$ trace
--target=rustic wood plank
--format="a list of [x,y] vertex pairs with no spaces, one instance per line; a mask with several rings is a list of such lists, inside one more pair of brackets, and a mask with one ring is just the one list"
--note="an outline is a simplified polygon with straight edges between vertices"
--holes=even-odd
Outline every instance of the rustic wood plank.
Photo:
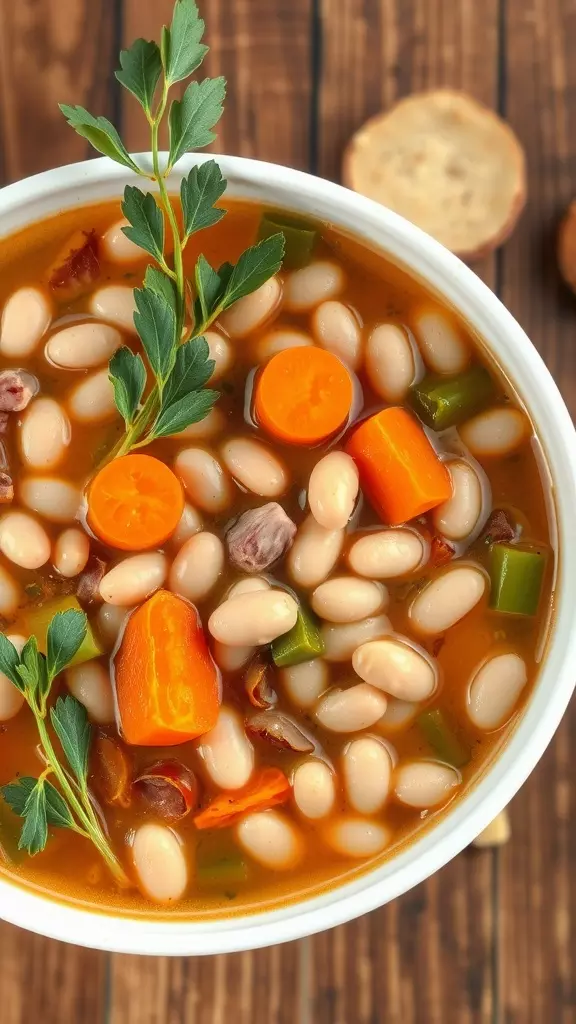
[[[394,1024],[492,1024],[496,983],[494,964],[497,935],[494,908],[495,854],[461,856],[430,881],[373,915],[311,940],[315,1024],[370,1024],[379,1020]],[[480,5],[471,0],[449,5],[442,0],[321,0],[322,66],[319,94],[318,170],[322,175],[339,180],[342,152],[350,135],[369,117],[411,91],[447,85],[467,90],[489,106],[498,106],[498,2],[493,0]],[[491,284],[495,283],[495,259],[491,257],[473,268]]]
[[78,1022],[85,1024],[106,1024],[106,979],[108,960],[107,955],[35,936],[0,921],[0,946],[2,965],[1,1000],[0,1018],[3,1024],[28,1024],[32,1021],[40,1021],[44,1024],[58,1024]]
[[110,114],[111,104],[108,69],[114,44],[116,11],[120,0],[113,0],[105,4],[84,0],[60,0],[56,3],[33,0],[0,0],[0,128],[2,132],[3,176],[5,181],[11,181],[48,168],[84,158],[92,153],[91,148],[67,126],[58,108],[58,102],[69,102],[83,105],[96,113]]
[[[557,220],[576,192],[576,70],[572,56],[576,42],[576,4],[570,0],[507,0],[506,33],[506,79],[505,112],[527,149],[529,176],[529,200],[527,210],[505,251],[501,271],[503,300],[524,326],[553,373],[573,415],[576,411],[576,354],[574,343],[576,304],[558,278],[554,247]],[[573,872],[576,855],[576,801],[572,751],[576,725],[576,709],[573,705],[542,763],[521,791],[512,807],[513,842],[502,855],[501,888],[501,1014],[506,1024],[533,1024],[543,1021],[565,1024],[576,1020],[576,879]]]

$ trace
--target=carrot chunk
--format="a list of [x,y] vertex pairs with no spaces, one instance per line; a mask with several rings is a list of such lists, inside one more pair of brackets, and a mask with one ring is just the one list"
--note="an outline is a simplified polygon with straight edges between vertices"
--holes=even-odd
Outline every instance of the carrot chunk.
[[211,730],[216,724],[219,706],[219,675],[209,652],[197,612],[191,605],[168,591],[159,590],[131,615],[126,626],[120,648],[115,660],[115,679],[117,703],[123,737],[128,744],[143,746],[174,745],[188,741]]
[[273,357],[262,370],[257,380],[254,407],[257,421],[268,433],[286,443],[298,445],[316,444],[334,434],[347,421],[353,398],[353,386],[351,377],[343,363],[330,352],[311,346],[283,350]]
[[193,819],[197,829],[213,829],[226,827],[247,813],[268,809],[288,800],[291,792],[290,783],[282,771],[275,767],[267,767],[260,770],[242,790],[220,794]]
[[450,498],[452,493],[450,476],[421,427],[412,416],[401,407],[389,407],[363,422],[354,432],[346,443],[345,450],[355,461],[359,471],[361,486],[383,521],[390,525],[397,525],[409,521]]
[[88,494],[88,524],[95,534],[107,545],[124,550],[140,550],[158,546],[170,536],[177,526],[184,507],[184,496],[181,483],[172,471],[161,461],[148,455],[130,454],[114,460],[97,473],[90,486]]

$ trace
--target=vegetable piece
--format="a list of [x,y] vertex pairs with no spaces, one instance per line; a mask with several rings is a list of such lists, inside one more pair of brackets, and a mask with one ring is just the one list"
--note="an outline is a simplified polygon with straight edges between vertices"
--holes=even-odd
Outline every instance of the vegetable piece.
[[257,737],[281,750],[288,750],[299,753],[311,753],[314,749],[314,744],[291,717],[282,712],[268,710],[253,714],[245,723],[246,730],[249,735]]
[[182,819],[198,806],[199,789],[197,780],[193,772],[180,762],[173,760],[158,761],[146,769],[134,780],[133,786],[144,804],[164,820],[175,821]]
[[498,612],[531,616],[537,612],[546,560],[545,552],[501,544],[493,544],[490,549],[490,564],[489,568],[491,583],[489,607]]
[[253,573],[261,572],[270,567],[281,558],[292,545],[296,532],[296,526],[278,503],[272,502],[258,508],[250,509],[241,515],[225,536],[231,563],[244,572]]
[[10,819],[6,802],[0,802],[0,863],[10,866],[17,864],[22,859],[22,855],[18,845],[18,834],[15,825],[16,819]]
[[489,545],[496,543],[511,541],[515,539],[519,531],[510,514],[505,509],[495,509],[491,513],[480,538]]
[[291,791],[290,783],[282,771],[275,767],[266,767],[256,773],[246,787],[241,790],[220,794],[194,818],[194,823],[199,830],[228,827],[245,814],[260,810],[264,810],[286,802],[289,798]]
[[94,229],[89,232],[78,230],[70,238],[55,260],[48,273],[48,280],[49,286],[56,299],[63,302],[68,302],[84,294],[90,290],[100,275],[99,252],[98,238]]
[[161,461],[148,455],[132,454],[118,459],[101,469],[90,484],[88,495],[88,523],[93,532],[105,543],[113,547],[130,551],[158,547],[172,534],[179,522],[184,506],[184,493],[181,483],[174,473]]
[[246,862],[227,836],[221,833],[216,835],[206,835],[198,844],[196,854],[196,879],[199,885],[204,887],[236,885],[246,881],[248,876],[248,867]]
[[251,704],[260,709],[271,709],[277,702],[278,698],[276,693],[272,687],[269,680],[269,667],[257,656],[248,667],[245,677],[245,689]]
[[471,755],[470,751],[455,734],[440,709],[436,708],[424,712],[418,716],[417,721],[422,732],[427,741],[441,760],[456,768],[460,768],[469,762]]
[[217,723],[219,703],[219,675],[208,649],[196,609],[169,591],[159,590],[133,613],[128,620],[120,648],[115,660],[115,676],[118,710],[124,739],[131,745],[156,746],[183,743],[211,730]]
[[391,525],[398,525],[409,521],[450,498],[452,493],[451,480],[447,468],[440,460],[423,430],[414,418],[401,407],[389,407],[366,420],[354,431],[345,446],[346,452],[354,458],[359,470],[361,486],[383,521]]
[[128,756],[119,742],[105,734],[101,733],[96,736],[93,744],[92,767],[92,785],[97,793],[107,805],[117,805],[127,809],[131,803],[131,774]]
[[348,418],[353,398],[353,385],[349,372],[341,361],[331,353],[321,348],[308,346],[283,350],[270,359],[257,378],[255,393],[255,416],[261,427],[274,437],[293,445],[307,445],[316,444],[330,437],[343,427]]
[[[45,655],[47,648],[47,633],[51,620],[57,613],[73,610],[83,614],[78,600],[72,595],[48,601],[41,606],[26,609],[23,616],[25,625],[24,632],[31,636],[36,636],[39,651]],[[104,652],[93,632],[88,621],[85,636],[77,652],[68,664],[69,667],[80,664],[101,656]]]
[[431,374],[426,376],[409,390],[409,400],[412,407],[421,420],[429,427],[438,431],[457,425],[486,406],[494,395],[494,382],[488,370],[481,366],[474,366],[469,370],[455,377],[448,378],[444,376]]
[[299,604],[297,621],[293,628],[273,641],[271,648],[272,657],[276,666],[280,668],[296,665],[322,655],[325,649],[325,645],[320,632],[320,625],[314,614]]
[[447,541],[438,535],[434,534],[430,539],[430,553],[428,562],[429,566],[438,567],[448,563],[454,557],[455,551],[454,547]]
[[285,248],[284,267],[288,269],[297,269],[305,266],[310,262],[314,248],[318,239],[318,231],[300,219],[281,213],[267,212],[263,214],[259,228],[258,239],[262,240],[281,232],[285,240]]

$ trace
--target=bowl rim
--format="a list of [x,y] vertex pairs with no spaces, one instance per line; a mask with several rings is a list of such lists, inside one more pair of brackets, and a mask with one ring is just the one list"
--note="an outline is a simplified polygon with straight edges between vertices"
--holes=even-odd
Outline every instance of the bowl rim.
[[[330,223],[391,258],[460,312],[486,345],[529,410],[545,455],[555,507],[561,563],[556,581],[555,618],[536,686],[510,740],[471,789],[431,827],[389,859],[347,881],[325,889],[317,895],[291,899],[277,909],[234,914],[227,918],[171,920],[131,916],[64,903],[4,877],[0,878],[0,917],[9,922],[52,938],[109,951],[155,955],[211,954],[248,950],[304,937],[346,922],[389,902],[432,875],[463,849],[506,806],[544,753],[561,719],[575,685],[571,667],[576,655],[576,630],[571,630],[576,600],[576,431],[556,384],[523,330],[490,289],[460,260],[424,232],[391,211],[339,185],[291,168],[249,159],[217,155],[216,159],[229,183],[228,195],[271,204]],[[137,180],[132,172],[104,157],[53,169],[8,186],[0,191],[0,213],[3,236],[61,210],[120,196],[124,186]],[[188,154],[168,180],[173,187],[191,167],[212,158],[210,154]],[[150,154],[138,155],[140,166],[149,167]]]

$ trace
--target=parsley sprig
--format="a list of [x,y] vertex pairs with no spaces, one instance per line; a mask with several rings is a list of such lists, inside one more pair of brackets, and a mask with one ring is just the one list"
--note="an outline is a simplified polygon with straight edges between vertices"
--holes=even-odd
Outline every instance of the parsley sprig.
[[[109,366],[116,404],[125,422],[125,433],[107,459],[147,445],[157,438],[173,434],[206,417],[220,395],[206,387],[214,368],[203,333],[232,303],[256,290],[280,269],[284,251],[284,235],[276,234],[247,249],[236,263],[213,268],[202,254],[197,260],[193,280],[186,280],[183,253],[191,236],[218,223],[227,212],[216,205],[225,192],[227,183],[214,159],[198,164],[182,179],[180,191],[181,219],[177,212],[177,201],[169,195],[167,178],[185,152],[206,147],[215,139],[214,128],[222,114],[226,88],[225,78],[191,80],[180,99],[169,100],[172,86],[190,77],[200,66],[209,48],[201,42],[205,28],[194,0],[176,0],[171,25],[162,27],[161,43],[139,39],[121,54],[117,79],[138,101],[149,124],[153,171],[139,166],[126,149],[116,128],[105,117],[94,117],[81,106],[60,105],[70,125],[99,152],[155,183],[158,192],[145,192],[133,185],[126,186],[121,210],[130,224],[123,229],[127,237],[151,256],[155,264],[148,267],[142,287],[135,290],[135,323],[149,367],[139,354],[125,347],[114,354]],[[159,129],[167,115],[169,130],[169,155],[163,161],[159,149]]]
[[[41,852],[47,844],[50,827],[69,829],[91,840],[120,884],[128,884],[127,876],[110,846],[90,797],[87,780],[91,730],[85,708],[71,695],[59,697],[50,708],[48,702],[54,680],[72,660],[81,646],[86,634],[87,621],[84,613],[72,609],[55,614],[48,627],[46,657],[39,652],[36,637],[30,637],[20,654],[4,634],[0,633],[0,669],[23,695],[34,716],[39,734],[40,748],[45,767],[38,778],[24,776],[0,788],[2,796],[11,809],[24,820],[19,842],[19,849],[25,849],[31,856]],[[60,754],[48,728],[49,721],[59,744]]]

